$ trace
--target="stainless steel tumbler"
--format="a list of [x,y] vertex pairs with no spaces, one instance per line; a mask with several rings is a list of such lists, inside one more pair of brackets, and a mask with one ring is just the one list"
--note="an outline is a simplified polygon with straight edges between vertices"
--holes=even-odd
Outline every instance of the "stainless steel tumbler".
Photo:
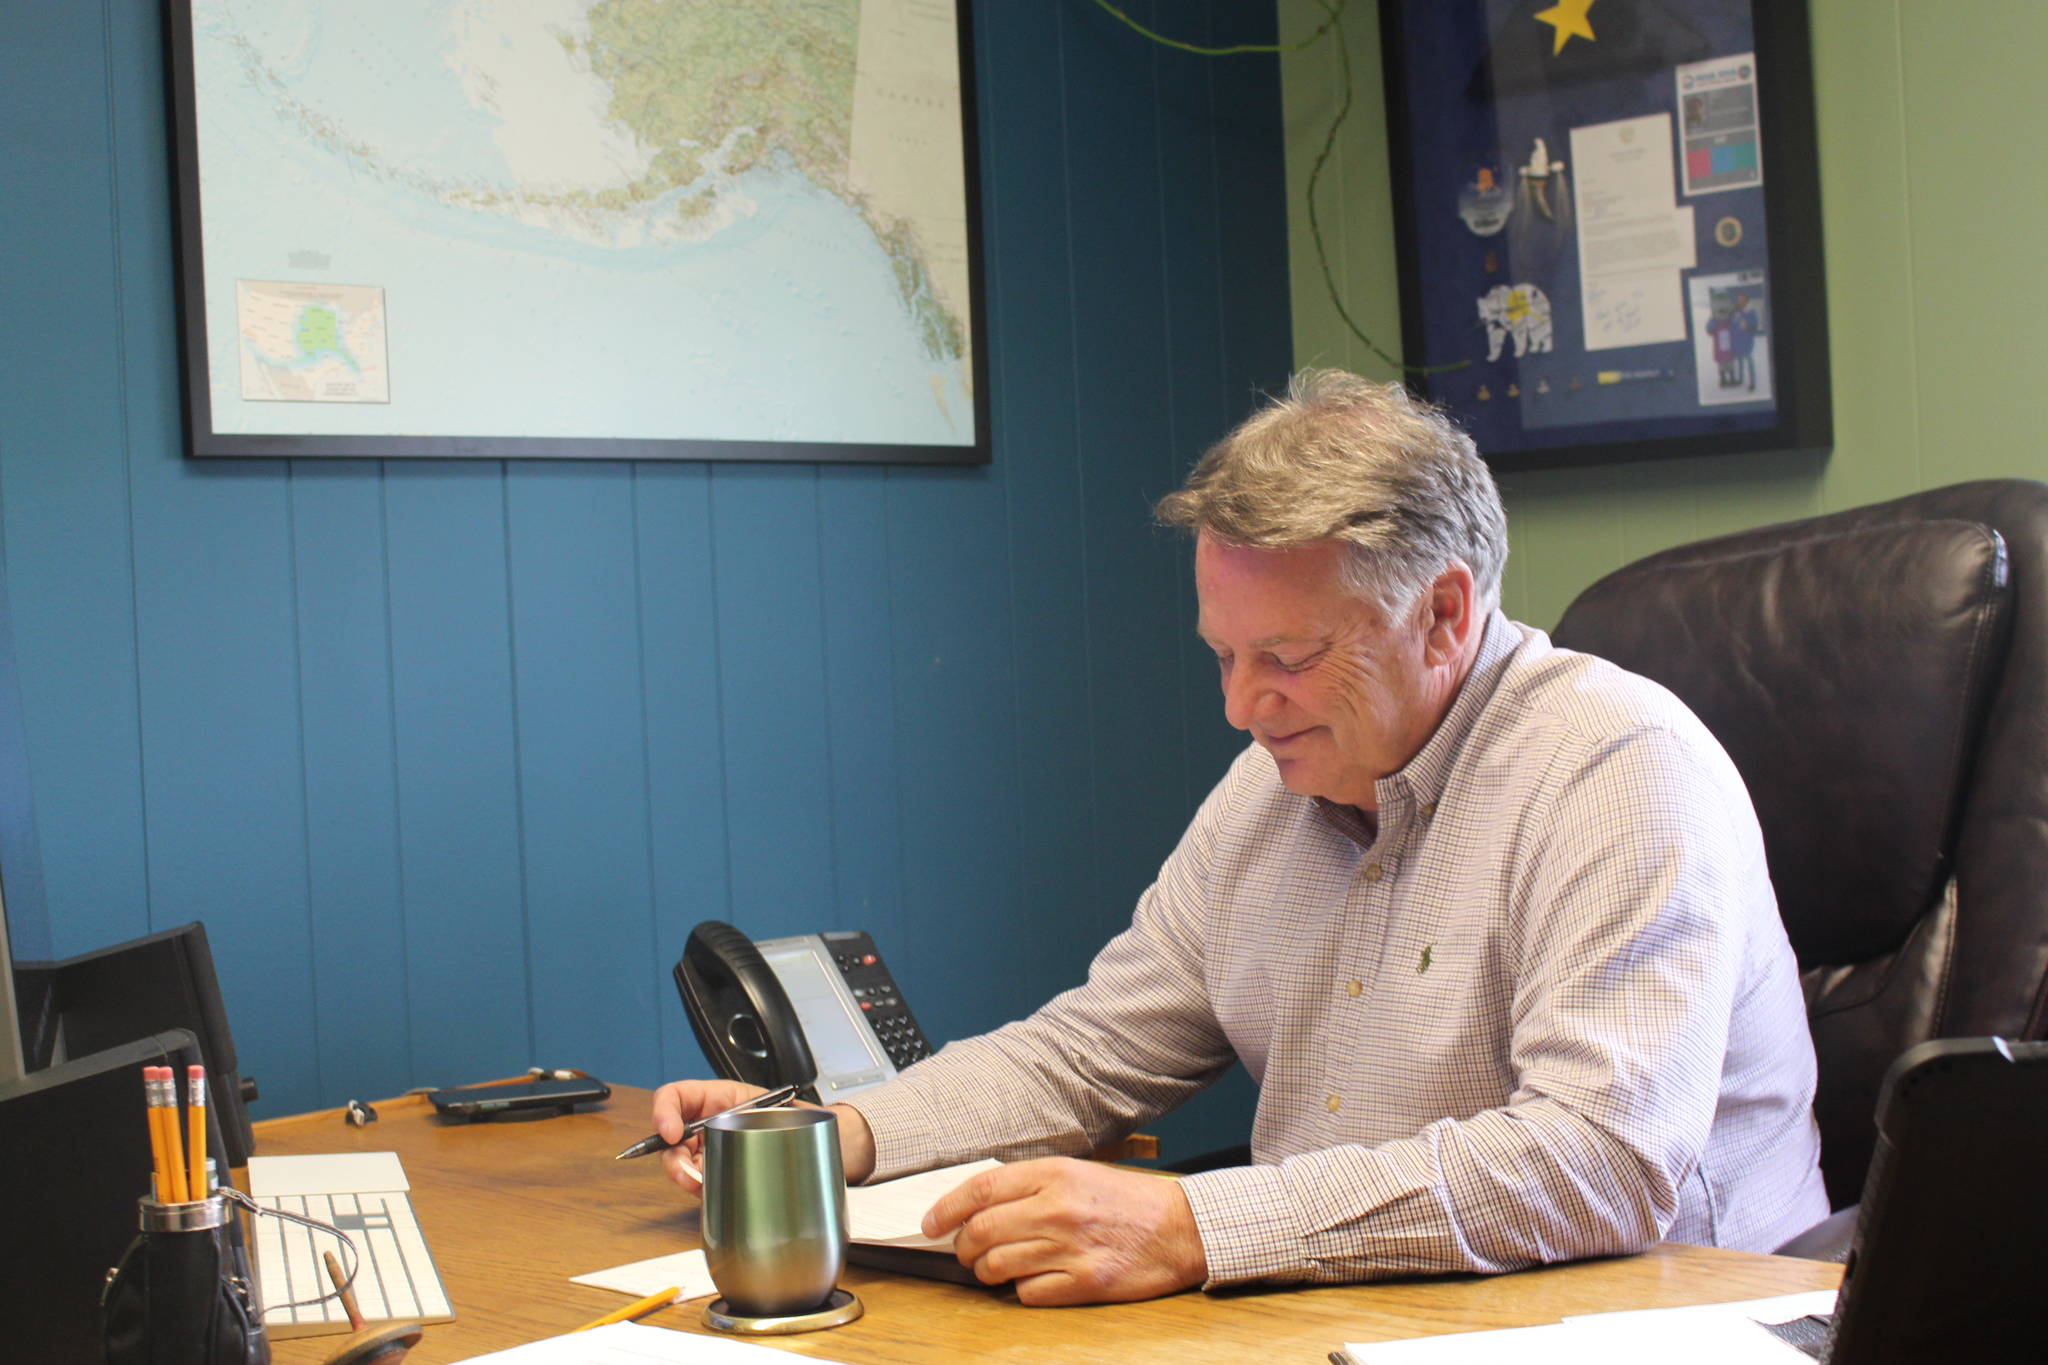
[[847,1241],[845,1186],[835,1116],[820,1109],[772,1109],[726,1114],[712,1119],[705,1127],[702,1229],[710,1274],[734,1315],[762,1318],[808,1313],[825,1305],[844,1269]]

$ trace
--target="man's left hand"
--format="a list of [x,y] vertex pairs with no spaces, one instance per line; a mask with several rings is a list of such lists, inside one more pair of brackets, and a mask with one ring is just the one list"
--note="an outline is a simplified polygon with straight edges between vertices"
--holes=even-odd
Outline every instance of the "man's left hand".
[[1206,1258],[1190,1206],[1174,1180],[1086,1161],[1057,1158],[1021,1162],[979,1173],[939,1200],[922,1220],[925,1234],[937,1238],[957,1228],[957,1257],[986,1284],[1014,1281],[1019,1301],[1032,1306],[1134,1301],[1164,1295],[1202,1283],[1207,1277]]

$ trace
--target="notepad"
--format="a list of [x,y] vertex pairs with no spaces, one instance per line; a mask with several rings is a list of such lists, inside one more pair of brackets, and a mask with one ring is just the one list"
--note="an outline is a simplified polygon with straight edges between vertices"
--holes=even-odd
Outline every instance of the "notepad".
[[948,1252],[954,1249],[953,1233],[937,1240],[923,1235],[922,1218],[939,1199],[976,1174],[1002,1165],[994,1159],[984,1159],[874,1184],[849,1188],[847,1203],[850,1241],[867,1245]]
[[670,1287],[678,1288],[674,1303],[716,1294],[717,1288],[710,1276],[705,1251],[686,1250],[571,1277],[571,1282],[614,1291],[642,1298]]
[[1772,1336],[1758,1324],[1783,1322],[1832,1307],[1835,1291],[1815,1291],[1766,1299],[1661,1310],[1638,1310],[1570,1317],[1558,1323],[1531,1327],[1446,1334],[1379,1343],[1347,1343],[1343,1354],[1356,1365],[1491,1365],[1511,1361],[1519,1365],[1639,1365],[1645,1361],[1679,1365],[1812,1365],[1806,1356]]
[[[352,1288],[366,1323],[452,1321],[452,1307],[412,1207],[408,1181],[395,1152],[372,1152],[306,1156],[252,1157],[247,1165],[250,1194],[257,1205],[325,1222],[347,1233],[360,1260]],[[350,1322],[323,1266],[322,1253],[332,1251],[346,1272],[352,1258],[336,1236],[277,1218],[251,1216],[261,1318],[272,1339],[350,1331]]]

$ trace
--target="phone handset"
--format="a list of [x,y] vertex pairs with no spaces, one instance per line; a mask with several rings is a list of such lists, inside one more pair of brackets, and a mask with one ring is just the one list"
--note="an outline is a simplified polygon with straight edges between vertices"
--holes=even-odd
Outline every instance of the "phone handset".
[[694,928],[672,973],[693,1030],[708,1060],[721,1077],[770,1088],[792,1083],[803,1087],[800,1097],[815,1103],[816,1062],[796,1012],[778,977],[751,940],[730,924],[708,919]]

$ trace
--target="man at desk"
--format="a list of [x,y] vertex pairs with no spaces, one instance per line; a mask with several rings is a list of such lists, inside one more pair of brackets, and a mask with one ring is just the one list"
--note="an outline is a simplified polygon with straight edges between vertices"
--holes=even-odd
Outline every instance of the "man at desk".
[[[1443,1272],[1487,1272],[1644,1249],[1664,1238],[1764,1251],[1827,1215],[1811,1108],[1816,1072],[1793,955],[1777,914],[1756,819],[1736,769],[1699,721],[1665,690],[1509,620],[1497,607],[1507,534],[1497,489],[1467,435],[1396,386],[1311,372],[1210,450],[1157,516],[1194,534],[1200,635],[1217,656],[1227,719],[1252,736],[1087,979],[1024,1020],[946,1049],[837,1110],[848,1179],[886,1178],[989,1154],[1016,1163],[973,1179],[934,1206],[925,1231],[958,1230],[958,1255],[987,1283],[1013,1281],[1024,1303],[1112,1301],[1253,1281],[1332,1282]],[[1261,1085],[1248,1165],[1168,1180],[1066,1157],[1125,1134],[1203,1088],[1238,1059]],[[655,1124],[665,1135],[754,1091],[730,1082],[676,1082],[656,1094]],[[671,1178],[697,1188],[679,1150],[664,1157]]]

